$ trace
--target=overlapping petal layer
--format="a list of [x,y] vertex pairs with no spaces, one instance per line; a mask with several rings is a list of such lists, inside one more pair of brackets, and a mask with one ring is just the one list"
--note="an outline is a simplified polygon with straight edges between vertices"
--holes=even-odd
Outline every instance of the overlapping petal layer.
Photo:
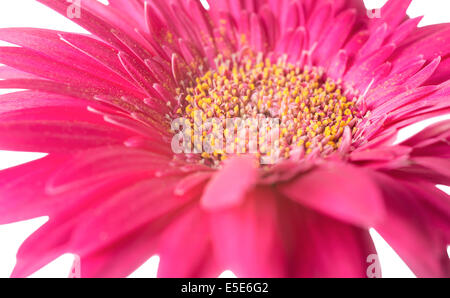
[[[245,0],[209,1],[211,8],[207,11],[196,0],[110,0],[108,6],[94,0],[82,0],[81,17],[72,19],[92,34],[85,35],[30,28],[0,29],[0,39],[20,46],[0,48],[0,87],[28,90],[0,96],[0,149],[48,152],[49,156],[31,163],[0,172],[0,223],[7,223],[49,214],[50,220],[23,244],[13,276],[27,276],[65,252],[81,256],[82,277],[126,277],[155,253],[161,256],[159,275],[166,277],[214,277],[227,268],[244,277],[366,277],[367,257],[375,252],[367,232],[374,226],[419,277],[450,277],[448,256],[444,252],[450,241],[450,215],[449,196],[435,189],[434,184],[449,184],[450,133],[448,121],[436,124],[397,146],[392,145],[398,130],[415,122],[450,112],[450,26],[445,24],[416,28],[420,19],[409,19],[405,14],[411,0],[389,0],[381,11],[381,18],[369,18],[362,1],[356,0],[276,0]],[[303,67],[320,67],[330,77],[361,95],[356,107],[364,116],[352,136],[347,137],[344,150],[327,158],[294,158],[274,166],[269,172],[261,171],[247,158],[231,160],[218,170],[175,157],[170,148],[170,117],[179,107],[176,89],[216,66],[213,60],[220,54],[227,58],[249,49],[274,59],[286,54],[288,61]],[[38,0],[65,16],[69,3],[63,0]]]

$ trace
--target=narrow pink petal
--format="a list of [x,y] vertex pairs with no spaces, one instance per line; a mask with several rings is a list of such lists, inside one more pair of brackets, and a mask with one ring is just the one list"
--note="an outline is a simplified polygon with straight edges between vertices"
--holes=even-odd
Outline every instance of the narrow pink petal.
[[153,221],[167,216],[172,212],[188,204],[192,199],[197,197],[200,193],[190,193],[186,194],[181,198],[175,196],[174,191],[175,184],[179,178],[170,177],[172,178],[156,179],[139,182],[126,188],[112,197],[106,202],[98,206],[85,218],[81,221],[76,233],[72,236],[76,250],[84,253],[91,252],[95,250],[111,244],[137,229],[149,224]]
[[205,171],[203,172],[198,172],[187,176],[178,182],[176,186],[174,191],[176,195],[181,196],[183,196],[190,191],[195,188],[205,183],[212,177],[214,173],[211,171]]
[[408,37],[415,34],[412,34],[417,28],[418,25],[423,18],[424,17],[417,17],[415,18],[409,19],[405,21],[399,26],[397,27],[390,37],[389,37],[387,42],[390,43],[400,44]]
[[299,203],[315,209],[338,219],[364,227],[370,226],[382,219],[384,215],[384,207],[377,188],[363,169],[359,169],[350,165],[331,163],[327,164],[311,171],[293,181],[277,187],[283,194]]
[[315,53],[319,58],[320,63],[323,65],[328,65],[327,61],[343,46],[353,28],[354,23],[356,19],[356,10],[350,9],[345,11],[338,15],[334,21],[336,23],[330,29],[330,31],[325,35],[323,40],[319,43],[317,51]]
[[444,139],[448,134],[450,130],[450,120],[445,120],[447,121],[442,121],[429,126],[423,130],[402,143],[402,144],[415,147],[420,146],[427,143],[431,140],[435,141],[440,139]]
[[384,41],[387,35],[388,31],[388,27],[387,23],[383,23],[373,32],[367,41],[358,53],[358,59],[362,59],[367,58],[367,56],[373,53],[380,48]]
[[245,199],[247,192],[253,187],[257,180],[258,170],[254,159],[249,157],[235,157],[224,163],[223,168],[216,173],[207,186],[201,199],[202,206],[210,210],[215,210],[225,208],[233,207],[242,203]]
[[29,219],[36,217],[47,215],[54,207],[55,202],[48,199],[45,189],[46,182],[60,166],[64,164],[68,156],[62,155],[50,155],[32,162],[12,168],[0,171],[0,223],[4,224]]
[[434,184],[430,183],[422,182],[412,182],[407,185],[416,193],[418,198],[422,201],[423,205],[423,210],[425,210],[427,214],[427,224],[428,224],[438,230],[441,234],[440,236],[444,238],[444,243],[450,243],[450,223],[448,219],[450,216],[450,199],[448,194],[444,192],[437,188]]
[[128,81],[131,81],[126,71],[123,69],[117,56],[118,51],[112,47],[94,38],[87,36],[78,34],[64,33],[59,34],[60,38],[71,46],[92,58],[103,65],[122,77]]
[[420,71],[413,76],[408,79],[404,85],[407,88],[415,88],[420,86],[428,80],[435,72],[437,68],[438,68],[441,61],[441,57],[440,56],[436,58],[429,64]]
[[450,52],[449,33],[450,27],[446,26],[442,30],[426,35],[414,42],[408,44],[400,48],[397,52],[395,56],[396,60],[405,62],[406,63],[410,60],[419,55],[423,55],[424,59],[430,61],[438,57],[446,57]]
[[160,156],[143,150],[127,148],[122,146],[116,146],[114,147],[102,147],[89,150],[84,150],[74,155],[59,171],[55,171],[53,177],[47,181],[47,192],[54,194],[62,194],[82,189],[94,184],[113,178],[139,173],[148,178],[155,177],[156,173],[160,170],[168,167],[170,160],[169,158]]
[[226,267],[219,268],[212,250],[212,246],[207,218],[203,211],[197,206],[188,210],[167,226],[162,235],[161,240],[158,246],[158,254],[160,257],[160,262],[158,270],[158,277],[163,278],[212,278],[217,277]]
[[403,157],[408,156],[412,149],[408,147],[404,146],[378,146],[377,148],[369,149],[361,149],[351,152],[350,156],[350,160],[357,162],[360,161],[388,161]]
[[215,254],[222,264],[231,270],[239,277],[281,277],[286,276],[286,266],[282,247],[281,234],[277,227],[278,217],[276,204],[278,199],[276,194],[271,189],[256,189],[249,194],[247,199],[242,205],[235,208],[210,213],[210,224],[211,234],[213,238]]
[[349,57],[348,56],[346,51],[344,50],[340,50],[331,62],[329,67],[328,72],[331,78],[337,80],[341,79],[344,74],[346,70]]
[[254,49],[259,52],[264,50],[266,45],[267,45],[267,42],[265,38],[266,33],[259,18],[257,14],[253,14],[250,16],[251,32],[251,43]]
[[370,117],[374,119],[388,115],[388,119],[394,118],[396,115],[396,110],[400,109],[413,104],[417,102],[425,101],[426,97],[439,89],[435,86],[423,86],[412,90],[408,90],[395,97],[391,100],[381,104],[372,110]]
[[329,24],[328,20],[332,17],[332,3],[328,2],[322,3],[318,6],[316,8],[310,17],[307,28],[310,34],[310,41],[311,45],[318,41],[322,33],[327,29]]
[[118,87],[115,82],[107,82],[96,75],[85,72],[75,66],[77,64],[70,65],[53,60],[37,52],[29,50],[25,48],[11,47],[0,48],[0,62],[22,71],[30,73],[40,77],[59,82],[68,83],[85,86],[87,88],[94,86],[105,90],[109,90],[112,94],[118,94],[113,89]]
[[397,252],[410,267],[413,272],[420,277],[450,277],[450,262],[446,250],[447,245],[430,223],[426,213],[418,198],[418,194],[398,181],[384,175],[378,174],[375,178],[383,192],[385,198],[387,215],[383,221],[374,226],[380,234]]
[[363,30],[358,32],[349,40],[345,46],[344,50],[346,51],[348,55],[354,57],[359,51],[365,43],[369,38],[370,36],[370,32],[366,30]]
[[[282,223],[282,228],[285,234],[284,242],[286,246],[286,250],[292,254],[288,262],[289,276],[299,278],[367,278],[369,265],[367,261],[369,257],[375,255],[376,251],[367,229],[363,229],[347,224],[311,210],[290,204],[285,204],[280,211],[284,215],[281,219]],[[333,249],[323,249],[328,247]],[[329,260],[333,260],[332,264]]]
[[450,177],[450,160],[442,158],[434,157],[415,157],[411,159],[414,163],[415,163],[434,171],[446,177]]
[[[366,60],[353,66],[346,74],[345,79],[349,82],[357,82],[363,77],[368,76],[373,78],[374,76],[373,71],[379,66],[384,63],[389,56],[393,53],[396,47],[392,43],[383,47],[377,51],[370,57]],[[366,90],[361,90],[362,93]]]
[[[67,193],[63,196],[47,196],[41,200],[39,205],[34,202],[30,202],[29,208],[40,208],[45,207],[45,215],[50,215],[50,220],[23,243],[18,253],[17,262],[12,277],[25,277],[35,272],[48,263],[65,253],[81,253],[76,250],[76,243],[73,243],[72,236],[79,226],[80,221],[84,221],[89,218],[98,205],[102,204],[115,194],[119,192],[134,181],[130,181],[140,178],[131,176],[131,180],[126,177],[111,183],[107,183],[101,187],[96,187],[92,190],[87,191],[86,188],[71,193]],[[82,269],[89,267],[89,263],[83,261]],[[118,266],[122,264],[119,261],[109,265]],[[127,262],[128,266],[132,263],[130,258]],[[104,249],[105,256],[107,255]]]
[[68,244],[73,227],[74,222],[70,225],[55,221],[50,221],[44,225],[29,237],[21,246],[17,255],[17,262],[11,276],[13,278],[23,278],[27,277],[68,251]]
[[71,83],[61,83],[48,80],[44,79],[32,78],[25,76],[20,76],[15,78],[0,80],[0,88],[5,89],[26,89],[46,92],[58,94],[86,99],[92,99],[95,95],[104,94],[104,90],[99,90],[101,89],[95,87],[82,89],[78,84],[78,86]]
[[153,89],[152,85],[155,79],[148,69],[142,64],[138,61],[129,55],[123,52],[119,52],[118,56],[123,66],[131,77],[133,78],[137,85],[143,90],[140,91],[145,93],[151,97],[159,97],[159,94]]
[[381,22],[386,22],[389,27],[391,31],[394,31],[397,26],[405,19],[407,18],[406,12],[412,1],[413,0],[389,0],[381,9],[381,19],[374,19],[372,26],[377,27]]
[[68,107],[44,107],[17,111],[6,113],[0,115],[0,148],[7,150],[29,151],[36,152],[71,152],[89,148],[109,145],[120,144],[131,134],[126,131],[119,129],[104,122],[101,117],[88,112],[86,108]]
[[163,227],[167,225],[170,219],[162,219],[153,223],[131,233],[101,250],[93,251],[92,253],[86,254],[81,252],[73,251],[81,257],[81,278],[123,278],[128,276],[141,266],[151,257],[157,253],[157,242],[161,234]]
[[[49,106],[60,106],[87,107],[88,101],[73,97],[49,93],[27,90],[0,95],[0,114],[3,113],[19,110]],[[96,104],[89,103],[94,106]]]
[[[137,33],[133,30],[134,28],[121,18],[120,13],[114,13],[110,10],[104,9],[104,5],[97,1],[87,0],[83,5],[83,12],[84,14],[82,18],[74,18],[73,21],[92,33],[97,36],[107,41],[122,50],[129,51],[114,35],[111,31],[112,28],[116,28],[116,30],[126,30],[123,34],[127,34],[133,37],[137,38]],[[71,3],[64,0],[37,0],[40,2],[65,16],[67,15],[67,10]],[[115,16],[105,17],[104,14],[112,13]],[[112,24],[116,21],[120,21],[122,25]],[[133,22],[129,18],[127,22]],[[97,6],[94,9],[93,5]],[[101,9],[98,8],[100,4]]]
[[25,47],[47,55],[58,62],[75,65],[82,70],[94,75],[102,72],[102,78],[113,83],[118,82],[127,85],[127,82],[120,77],[110,71],[106,65],[99,63],[96,57],[86,55],[75,47],[66,43],[65,40],[61,40],[61,35],[68,36],[68,38],[72,38],[84,40],[87,39],[100,48],[97,52],[100,57],[104,56],[103,52],[108,46],[93,38],[78,34],[71,34],[58,31],[29,28],[2,28],[0,31],[0,39],[5,41]]

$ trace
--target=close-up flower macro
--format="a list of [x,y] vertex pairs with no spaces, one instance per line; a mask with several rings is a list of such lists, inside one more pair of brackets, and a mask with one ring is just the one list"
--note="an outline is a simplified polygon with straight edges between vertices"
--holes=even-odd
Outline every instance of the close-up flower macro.
[[44,157],[0,171],[0,225],[47,216],[49,220],[22,242],[11,277],[26,278],[66,253],[76,255],[77,274],[82,278],[127,277],[153,256],[159,256],[158,277],[189,278],[213,278],[228,270],[240,278],[353,278],[382,277],[378,269],[369,267],[378,256],[370,231],[375,230],[418,278],[450,278],[450,196],[435,185],[450,186],[450,119],[438,121],[399,141],[399,131],[421,121],[450,114],[450,22],[419,27],[422,18],[406,15],[412,0],[388,0],[381,9],[368,10],[362,0],[70,0],[36,0],[87,31],[80,33],[26,27],[0,28],[0,40],[10,44],[0,47],[0,106],[0,150],[43,153]]

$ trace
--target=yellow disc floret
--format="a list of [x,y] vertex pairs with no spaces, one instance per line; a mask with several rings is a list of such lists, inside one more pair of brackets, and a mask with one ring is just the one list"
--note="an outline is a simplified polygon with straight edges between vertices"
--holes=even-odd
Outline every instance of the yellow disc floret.
[[[278,118],[280,127],[279,152],[281,157],[289,158],[293,151],[303,150],[305,155],[314,152],[326,155],[336,150],[340,145],[345,127],[353,127],[360,117],[355,106],[356,97],[345,92],[340,84],[326,77],[321,69],[313,67],[302,67],[287,63],[283,58],[275,62],[261,56],[253,57],[248,56],[227,60],[220,56],[216,59],[217,69],[206,72],[193,83],[179,91],[180,106],[177,117],[185,117],[193,123],[195,112],[201,112],[204,118],[216,118],[223,119],[223,126],[226,119],[239,117],[244,119],[257,118],[259,114],[272,118]],[[202,154],[205,160],[220,161],[226,158],[226,154],[222,151],[211,154]]]

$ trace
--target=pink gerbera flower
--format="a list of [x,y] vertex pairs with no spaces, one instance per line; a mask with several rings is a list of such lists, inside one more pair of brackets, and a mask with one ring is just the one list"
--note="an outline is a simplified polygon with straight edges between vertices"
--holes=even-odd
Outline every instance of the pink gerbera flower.
[[[27,276],[66,252],[80,256],[82,277],[126,277],[154,254],[160,255],[159,277],[215,277],[228,268],[241,277],[367,277],[367,257],[376,253],[368,231],[373,226],[419,277],[450,277],[450,263],[445,249],[450,242],[450,198],[434,186],[450,183],[450,121],[435,124],[400,144],[394,144],[398,130],[420,120],[450,112],[450,26],[446,24],[417,28],[420,18],[410,19],[405,14],[411,0],[389,0],[378,15],[368,14],[361,0],[241,0],[211,1],[208,11],[196,0],[109,0],[109,6],[93,0],[81,0],[81,7],[64,0],[38,0],[91,31],[91,35],[27,28],[0,29],[0,39],[20,46],[0,48],[0,87],[27,90],[0,96],[0,149],[50,153],[42,159],[0,172],[0,220],[2,224],[48,215],[50,220],[22,244],[13,277]],[[276,148],[250,155],[246,149],[232,154],[217,149],[210,152],[172,152],[176,131],[172,121],[181,118],[192,124],[198,111],[206,118],[250,118],[260,114],[279,119],[279,141]],[[263,157],[276,156],[274,164],[258,164]],[[208,137],[208,130],[200,135],[201,139]],[[238,145],[238,137],[230,145]]]

